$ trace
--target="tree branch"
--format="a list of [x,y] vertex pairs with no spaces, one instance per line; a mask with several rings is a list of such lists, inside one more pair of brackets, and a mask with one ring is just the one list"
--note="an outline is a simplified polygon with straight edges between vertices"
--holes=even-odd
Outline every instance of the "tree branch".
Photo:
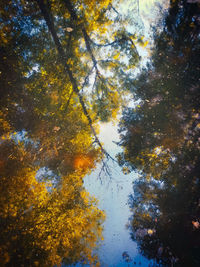
[[93,66],[85,77],[84,81],[81,87],[81,90],[79,91],[83,90],[83,89],[89,82],[89,78],[92,73],[94,69],[94,66]]
[[119,43],[123,41],[130,41],[132,45],[133,45],[136,50],[137,51],[136,47],[133,41],[130,37],[126,36],[123,36],[122,38],[112,41],[114,42],[103,44],[99,44],[90,39],[93,44],[98,47],[104,47],[111,46],[117,43]]
[[114,11],[117,15],[120,15],[118,11],[117,12],[116,7],[115,9],[111,3],[110,6]]
[[[89,53],[92,60],[94,66],[100,78],[100,75],[101,77],[99,70],[98,71],[97,61],[94,55],[90,44],[91,42],[91,40],[88,34],[87,33],[86,29],[83,27],[82,26],[82,31],[83,35],[87,50]],[[76,21],[78,20],[78,16],[77,16],[76,12],[73,7],[70,0],[64,0],[65,5],[73,20]]]
[[[99,47],[102,47],[111,46],[116,43],[119,43],[123,41],[127,42],[130,41],[134,48],[138,56],[139,56],[137,49],[132,39],[128,36],[122,36],[122,38],[116,40],[110,43],[104,44],[103,45],[95,43],[93,40],[91,40],[86,30],[83,25],[82,30],[83,35],[87,50],[89,53],[92,60],[98,76],[102,81],[104,83],[97,65],[97,61],[94,55],[92,50],[91,43]],[[70,0],[64,0],[64,2],[68,11],[70,14],[72,19],[77,21],[78,19],[76,12],[73,7]],[[112,6],[111,6],[112,8],[114,7]]]
[[[90,127],[93,134],[95,138],[95,142],[97,143],[101,150],[101,151],[106,157],[111,158],[114,160],[104,149],[100,141],[97,136],[95,129],[94,129],[92,120],[88,112],[84,101],[82,96],[79,91],[77,83],[70,68],[66,62],[67,61],[67,57],[61,44],[57,35],[54,24],[53,20],[53,16],[51,14],[50,10],[50,6],[47,7],[44,2],[44,0],[36,0],[43,16],[45,20],[49,30],[51,34],[57,49],[59,56],[61,62],[64,67],[72,85],[73,90],[77,95],[79,99],[79,101],[82,107],[84,114],[87,118]],[[75,13],[73,11],[68,2],[69,9],[71,13],[70,13],[73,18],[77,18]]]

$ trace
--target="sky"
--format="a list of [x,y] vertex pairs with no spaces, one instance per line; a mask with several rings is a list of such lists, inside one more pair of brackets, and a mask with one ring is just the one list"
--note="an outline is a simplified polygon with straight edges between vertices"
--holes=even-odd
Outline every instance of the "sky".
[[[132,173],[128,175],[124,175],[117,163],[111,163],[109,164],[111,171],[111,178],[102,174],[101,179],[98,178],[99,168],[96,169],[91,175],[87,176],[84,180],[85,187],[88,192],[99,200],[98,207],[106,212],[106,219],[104,223],[104,233],[103,231],[104,240],[98,251],[101,266],[110,266],[117,267],[130,266],[123,259],[122,254],[126,251],[130,257],[133,265],[145,267],[149,265],[150,261],[141,256],[138,252],[136,243],[131,240],[129,231],[126,226],[131,215],[128,204],[128,197],[133,191],[133,182],[137,177],[137,173]],[[158,1],[152,0],[138,0],[139,5],[138,12],[144,26],[144,35],[148,40],[150,37],[150,24],[158,21],[161,13],[155,2],[160,2],[161,8],[166,8],[168,4],[168,0],[162,0]],[[114,157],[122,149],[113,142],[119,141],[119,135],[117,129],[117,122],[115,125],[111,123],[102,123],[100,126],[100,131],[99,138],[107,152]],[[132,13],[135,7],[135,3],[137,0],[127,0],[120,10],[120,11]],[[152,43],[150,43],[146,50],[140,50],[140,52],[144,62],[146,62],[150,55],[148,50]],[[129,30],[135,32],[134,20],[130,20]]]
[[[99,200],[99,208],[106,212],[106,220],[104,224],[104,240],[103,245],[99,248],[98,253],[101,262],[101,266],[129,266],[122,258],[122,254],[126,251],[133,260],[138,262],[143,262],[143,266],[149,266],[143,257],[138,255],[136,243],[131,240],[129,232],[126,227],[126,225],[131,214],[128,205],[128,196],[132,191],[132,182],[137,176],[136,174],[124,175],[117,163],[111,163],[109,164],[111,171],[111,178],[107,176],[103,177],[103,175],[101,181],[98,177],[99,169],[84,179],[86,189]],[[112,141],[119,142],[119,136],[117,130],[117,125],[113,125],[112,123],[101,124],[101,129],[99,137],[107,151],[113,158],[121,149]]]

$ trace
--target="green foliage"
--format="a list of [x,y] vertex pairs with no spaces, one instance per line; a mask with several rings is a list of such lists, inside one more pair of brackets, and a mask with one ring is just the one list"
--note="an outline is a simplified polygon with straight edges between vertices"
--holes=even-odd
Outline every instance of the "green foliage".
[[165,19],[164,28],[161,33],[155,32],[155,48],[149,66],[139,75],[137,80],[132,82],[134,98],[140,103],[134,108],[128,108],[124,111],[120,126],[121,140],[120,144],[125,150],[118,155],[119,163],[125,168],[138,171],[141,177],[134,184],[134,193],[130,198],[130,206],[133,212],[130,223],[130,227],[133,239],[137,240],[141,252],[147,257],[164,266],[199,266],[200,260],[199,256],[200,238],[199,215],[199,188],[199,159],[200,153],[199,132],[200,128],[199,91],[199,41],[198,37],[199,23],[197,16],[199,7],[198,3],[186,3],[186,1],[171,1],[169,12]]
[[[138,79],[132,81],[132,91],[135,99],[139,101],[139,105],[134,108],[126,108],[124,112],[120,127],[121,140],[121,145],[125,147],[125,151],[120,157],[121,164],[126,164],[126,160],[132,162],[131,165],[134,168],[142,162],[142,158],[157,158],[158,154],[169,153],[173,158],[173,154],[177,153],[181,146],[188,142],[187,137],[190,132],[198,123],[199,103],[198,80],[199,62],[198,53],[199,47],[197,35],[197,27],[192,26],[189,20],[186,26],[185,21],[193,18],[191,14],[195,13],[195,9],[194,5],[185,5],[176,11],[178,3],[168,11],[171,12],[166,19],[166,25],[164,30],[161,34],[155,33],[155,49],[152,56],[152,61],[148,68],[143,70],[143,73],[139,75]],[[179,25],[173,26],[173,32],[169,26],[175,25],[178,14],[181,14]],[[178,35],[181,28],[183,32]],[[187,38],[183,40],[185,36],[187,32]],[[170,21],[170,25],[168,25],[168,21]],[[188,14],[188,9],[191,13]],[[143,169],[143,166],[138,169]]]
[[[83,187],[83,179],[103,157],[105,153],[97,136],[97,125],[100,120],[107,121],[115,117],[122,101],[120,90],[123,86],[123,80],[128,69],[129,63],[121,65],[119,54],[123,49],[123,54],[132,65],[137,64],[138,60],[136,50],[123,26],[113,27],[117,21],[111,13],[111,1],[64,1],[59,0],[45,1],[41,0],[35,1],[18,0],[8,1],[3,0],[0,4],[0,125],[0,147],[2,154],[0,161],[1,176],[0,183],[0,225],[1,239],[0,244],[1,266],[51,266],[60,265],[64,262],[70,264],[80,261],[92,265],[98,266],[98,261],[93,251],[97,246],[102,237],[102,223],[105,215],[97,207],[96,200],[90,197]],[[109,58],[110,62],[108,66],[103,68],[101,63]],[[108,48],[103,52],[104,47]],[[117,78],[113,79],[114,74]]]
[[[125,87],[124,81],[130,67],[130,60],[134,66],[139,60],[132,36],[125,30],[123,24],[114,27],[118,19],[111,14],[111,1],[84,1],[80,2],[74,1],[42,1],[26,1],[8,2],[4,0],[1,4],[1,10],[2,24],[0,37],[1,41],[1,110],[5,120],[17,131],[26,131],[27,137],[35,143],[37,147],[34,151],[36,159],[40,161],[40,165],[49,167],[58,174],[63,170],[62,162],[74,154],[96,155],[98,161],[99,148],[91,144],[98,138],[91,136],[91,126],[93,132],[98,130],[96,126],[99,120],[106,121],[116,118],[117,112],[123,100],[122,91]],[[56,49],[58,48],[52,37],[51,30],[40,7],[43,6],[49,20],[64,54],[62,59]],[[100,64],[107,61],[109,70]],[[123,56],[127,59],[127,63],[122,63]],[[70,78],[65,66],[72,75]],[[94,8],[97,4],[101,9]],[[109,30],[110,35],[106,34]],[[76,85],[74,88],[74,80]]]

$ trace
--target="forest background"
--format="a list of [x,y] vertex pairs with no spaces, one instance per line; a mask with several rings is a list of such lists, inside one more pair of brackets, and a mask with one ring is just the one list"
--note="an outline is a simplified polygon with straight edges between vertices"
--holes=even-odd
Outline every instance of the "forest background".
[[[0,197],[1,237],[0,245],[1,261],[2,266],[50,266],[80,262],[97,266],[99,262],[94,250],[102,238],[102,224],[106,215],[97,208],[97,201],[87,193],[83,185],[83,177],[94,169],[97,163],[102,162],[103,171],[108,172],[107,159],[115,160],[105,150],[98,137],[98,123],[115,119],[120,108],[126,106],[127,94],[132,93],[134,101],[140,101],[137,107],[126,109],[120,124],[121,140],[120,144],[125,150],[117,157],[125,173],[137,169],[141,175],[133,197],[134,215],[130,223],[133,239],[139,240],[141,249],[146,257],[158,259],[168,264],[176,259],[187,263],[194,259],[194,265],[198,260],[197,239],[191,236],[197,236],[199,207],[199,182],[197,174],[199,170],[199,102],[198,81],[199,63],[198,22],[197,16],[199,4],[185,1],[171,1],[170,10],[163,33],[155,31],[155,49],[153,53],[152,62],[137,80],[132,70],[139,64],[140,58],[137,47],[148,45],[140,33],[130,33],[126,27],[129,17],[122,17],[117,10],[118,2],[106,1],[90,1],[46,0],[28,1],[24,0],[8,1],[3,0],[1,4],[0,51],[1,98],[0,121],[1,147],[0,166],[1,174],[0,187],[1,193]],[[173,242],[165,241],[159,229],[166,228],[171,234],[176,227],[187,233],[191,251],[184,242],[181,252]],[[183,202],[187,204],[181,214],[181,221],[174,217],[172,207],[179,211]],[[138,237],[137,232],[142,229],[151,229],[151,234]],[[182,196],[176,206],[162,203],[169,203],[178,196]],[[149,242],[153,241],[155,245],[153,250],[149,250]],[[183,240],[174,234],[172,240]],[[167,228],[164,222],[172,226]],[[182,188],[188,188],[183,193]]]

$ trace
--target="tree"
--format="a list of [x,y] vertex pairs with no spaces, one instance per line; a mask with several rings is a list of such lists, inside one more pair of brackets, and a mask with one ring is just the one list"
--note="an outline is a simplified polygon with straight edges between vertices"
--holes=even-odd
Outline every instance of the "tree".
[[97,259],[93,252],[102,236],[102,228],[101,224],[104,219],[104,214],[96,206],[96,200],[90,197],[83,187],[82,173],[79,171],[70,175],[62,177],[62,182],[55,188],[51,182],[46,183],[38,181],[36,177],[37,169],[31,165],[31,154],[25,151],[22,143],[17,144],[11,140],[6,140],[1,143],[1,150],[3,153],[1,157],[0,198],[1,236],[0,249],[2,266],[49,266],[60,265],[63,261],[67,263],[74,263],[78,261],[89,262],[94,265]]
[[[198,50],[198,43],[196,22],[195,20],[197,4],[185,4],[181,7],[182,2],[175,1],[172,5],[166,20],[166,25],[164,31],[160,34],[155,35],[155,50],[152,56],[152,61],[148,68],[139,76],[137,81],[132,81],[132,91],[136,100],[141,101],[134,109],[128,108],[124,110],[124,115],[120,127],[120,133],[122,134],[121,145],[125,147],[125,152],[119,155],[122,164],[126,164],[126,160],[131,162],[131,167],[139,167],[142,171],[143,167],[142,161],[146,156],[150,165],[151,158],[172,157],[188,140],[188,134],[195,128],[198,123],[198,104],[199,100],[198,87],[198,74],[199,62],[197,54]],[[177,16],[180,16],[180,24],[175,25]]]
[[92,265],[99,265],[93,251],[101,238],[102,226],[104,215],[96,206],[96,201],[88,195],[83,186],[83,179],[104,156],[109,156],[97,137],[99,121],[106,121],[114,118],[123,100],[122,93],[125,78],[129,75],[130,67],[138,64],[139,58],[135,45],[138,37],[127,32],[117,9],[117,3],[113,6],[111,1],[75,1],[47,0],[30,1],[22,0],[6,1],[2,0],[0,6],[0,76],[1,80],[0,93],[0,123],[0,144],[3,155],[0,162],[1,172],[0,190],[1,228],[0,252],[2,256],[1,265],[6,266],[52,266],[64,263],[86,262]]
[[121,140],[120,145],[124,147],[124,151],[118,155],[119,162],[127,171],[137,170],[141,176],[134,185],[134,194],[130,199],[130,205],[133,210],[133,215],[130,221],[130,228],[132,232],[133,239],[137,240],[141,251],[147,257],[167,266],[172,264],[178,266],[198,266],[200,261],[199,256],[199,182],[198,176],[199,170],[199,85],[198,77],[199,67],[199,44],[198,35],[199,23],[197,19],[199,4],[182,1],[171,1],[169,11],[164,22],[164,28],[162,32],[155,32],[155,48],[153,52],[152,59],[147,68],[139,75],[137,80],[132,82],[132,91],[135,98],[139,103],[134,109],[126,108],[120,126]]
[[[10,2],[8,7],[6,1],[2,1],[2,19],[4,27],[1,34],[2,44],[2,80],[5,84],[2,88],[2,112],[7,114],[7,119],[16,131],[25,130],[28,138],[32,139],[37,145],[37,150],[36,159],[45,160],[44,164],[58,172],[58,161],[62,162],[67,157],[72,157],[66,150],[72,151],[70,137],[66,141],[66,136],[76,136],[80,138],[80,128],[83,129],[83,136],[86,132],[90,133],[89,148],[83,146],[82,155],[86,150],[86,158],[90,154],[102,154],[109,156],[103,148],[97,136],[97,124],[99,120],[108,120],[115,117],[122,101],[122,90],[125,86],[124,81],[129,74],[128,70],[138,62],[139,58],[134,42],[137,40],[136,36],[127,32],[122,21],[118,24],[119,16],[110,1],[100,1],[98,4],[94,1],[71,2],[67,1],[26,1]],[[49,158],[55,158],[53,165],[51,159],[49,164]],[[127,63],[122,62],[124,56]],[[12,73],[7,76],[9,69]],[[78,123],[73,126],[72,121]],[[99,10],[94,6],[99,5]],[[110,36],[106,35],[109,30]]]
[[[145,177],[140,179],[133,185],[134,193],[130,198],[130,204],[133,214],[129,226],[133,240],[137,241],[142,254],[150,259],[153,259],[164,266],[170,266],[172,263],[176,266],[198,266],[200,261],[199,254],[199,203],[199,182],[198,178],[199,168],[199,163],[198,161],[192,170],[187,170],[185,164],[189,157],[187,153],[189,151],[184,151],[184,156],[175,163],[170,165],[170,169],[162,177],[162,183],[153,179],[147,181]],[[194,161],[194,155],[190,155],[190,159]]]

